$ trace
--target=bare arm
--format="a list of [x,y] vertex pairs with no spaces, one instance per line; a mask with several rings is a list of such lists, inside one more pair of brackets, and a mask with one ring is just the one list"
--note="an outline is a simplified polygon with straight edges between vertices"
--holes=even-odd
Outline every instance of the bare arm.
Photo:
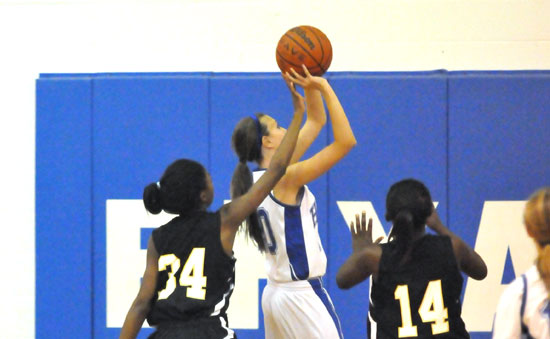
[[304,111],[299,109],[294,112],[292,121],[285,135],[273,157],[267,170],[258,181],[254,183],[248,192],[222,207],[220,212],[221,216],[222,232],[222,238],[231,239],[231,244],[240,225],[246,217],[253,213],[279,180],[285,173],[295,149],[299,131],[303,119]]
[[336,94],[326,79],[319,77],[311,76],[305,67],[306,77],[301,76],[292,70],[293,72],[292,76],[288,76],[291,81],[305,88],[314,88],[319,90],[325,100],[330,116],[334,138],[334,141],[329,145],[309,159],[296,163],[289,167],[287,173],[281,182],[281,185],[287,188],[291,187],[295,190],[319,177],[330,169],[348,153],[355,146],[357,142],[343,108]]
[[[317,89],[309,87],[304,88],[305,99],[307,110],[307,119],[300,131],[297,144],[291,160],[291,164],[298,162],[317,137],[326,123],[327,119],[321,92]],[[286,76],[285,80],[288,84],[290,80]]]
[[146,267],[141,286],[137,296],[131,306],[128,312],[122,328],[121,330],[120,339],[132,338],[136,338],[150,309],[150,302],[154,295],[156,288],[159,256],[151,236],[148,241],[147,258]]
[[337,273],[336,280],[338,287],[342,289],[348,289],[360,283],[366,279],[372,274],[377,274],[382,251],[378,243],[381,239],[377,239],[373,244],[372,237],[372,219],[369,219],[368,227],[366,227],[366,213],[363,211],[360,223],[358,214],[356,220],[357,230],[352,221],[350,225],[350,229],[352,236],[352,253],[340,268]]
[[466,274],[476,280],[483,280],[487,275],[487,267],[480,255],[459,237],[447,228],[441,221],[435,207],[432,214],[426,221],[427,226],[434,230],[437,234],[449,236],[452,242],[454,252],[460,269]]

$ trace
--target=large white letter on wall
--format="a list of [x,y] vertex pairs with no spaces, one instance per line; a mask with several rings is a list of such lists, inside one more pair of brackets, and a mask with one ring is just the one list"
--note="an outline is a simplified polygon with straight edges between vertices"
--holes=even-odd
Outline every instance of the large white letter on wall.
[[469,278],[467,282],[463,303],[463,310],[462,315],[468,331],[477,332],[486,332],[491,331],[493,318],[498,302],[499,297],[507,285],[501,285],[508,248],[509,248],[515,272],[518,276],[532,265],[536,255],[536,251],[531,239],[527,236],[522,219],[525,201],[487,201],[484,205],[481,217],[475,248],[476,252],[483,258],[488,268],[488,275],[484,280],[479,281]]
[[[156,227],[165,223],[175,216],[163,213],[156,215],[149,214],[144,208],[142,200],[135,199],[121,200],[108,199],[106,203],[106,305],[107,327],[122,327],[126,314],[139,290],[146,263],[146,249],[141,250],[141,229]],[[147,322],[142,326],[147,327]]]

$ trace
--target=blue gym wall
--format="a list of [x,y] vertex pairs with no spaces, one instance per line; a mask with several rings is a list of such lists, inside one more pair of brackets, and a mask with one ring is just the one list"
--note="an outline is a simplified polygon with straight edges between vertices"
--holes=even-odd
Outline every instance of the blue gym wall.
[[[201,161],[211,173],[216,193],[212,208],[218,208],[229,195],[229,183],[236,159],[230,148],[231,131],[239,119],[255,112],[265,112],[274,116],[284,125],[289,124],[292,107],[286,87],[278,73],[147,73],[143,74],[84,74],[68,75],[44,74],[37,80],[36,157],[36,338],[63,336],[69,338],[116,338],[121,330],[106,327],[106,260],[105,207],[107,199],[140,199],[144,186],[158,178],[166,166],[176,158],[185,157]],[[474,247],[483,203],[489,200],[523,200],[537,187],[548,184],[550,132],[550,72],[458,72],[434,71],[403,73],[328,73],[328,78],[346,111],[358,141],[357,147],[333,169],[310,185],[318,200],[321,237],[328,257],[328,270],[324,281],[339,314],[346,338],[365,338],[365,319],[368,302],[368,282],[348,291],[338,290],[333,277],[349,253],[349,231],[335,201],[371,201],[379,217],[383,220],[385,195],[390,184],[405,177],[419,178],[428,185],[444,221]],[[320,149],[333,139],[329,124],[307,154]],[[261,338],[261,323],[259,330],[236,330],[240,338]],[[473,338],[488,338],[488,332],[471,333]],[[141,337],[151,332],[144,328]]]

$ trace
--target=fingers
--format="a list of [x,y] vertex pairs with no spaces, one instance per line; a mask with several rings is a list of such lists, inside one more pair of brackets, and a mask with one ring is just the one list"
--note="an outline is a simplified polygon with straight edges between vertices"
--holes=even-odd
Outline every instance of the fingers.
[[[369,218],[368,226],[367,228],[367,232],[370,234],[372,234],[372,218]],[[365,221],[364,219],[363,222]]]
[[297,93],[295,85],[293,81],[289,78],[284,80],[286,80],[286,83],[289,89],[292,93]]
[[375,244],[379,244],[384,238],[385,237],[381,236],[375,240],[374,243]]
[[350,230],[352,234],[353,237],[357,232],[354,226],[354,222],[352,221],[350,224]]
[[302,63],[302,68],[304,71],[305,76],[307,77],[311,77],[311,75],[307,67],[303,64]]
[[295,68],[290,68],[291,77],[297,79],[303,79],[303,78],[300,74],[296,72],[297,71],[293,69]]

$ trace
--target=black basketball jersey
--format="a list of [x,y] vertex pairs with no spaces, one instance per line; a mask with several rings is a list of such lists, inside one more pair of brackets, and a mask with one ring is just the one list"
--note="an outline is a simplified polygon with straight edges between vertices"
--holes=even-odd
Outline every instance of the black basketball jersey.
[[462,289],[463,279],[458,267],[450,238],[446,236],[426,235],[414,242],[410,260],[399,266],[400,259],[395,253],[396,246],[394,242],[382,244],[382,255],[380,260],[377,280],[372,282],[371,299],[369,307],[368,330],[370,339],[395,338],[469,338],[461,317],[461,304],[460,297]]
[[192,215],[183,217],[176,217],[166,224],[154,230],[152,236],[156,248],[159,254],[157,284],[157,294],[147,318],[149,324],[153,326],[165,323],[184,322],[211,317],[223,317],[227,325],[226,312],[234,285],[234,273],[235,259],[227,256],[223,249],[220,238],[220,212],[198,212]]

